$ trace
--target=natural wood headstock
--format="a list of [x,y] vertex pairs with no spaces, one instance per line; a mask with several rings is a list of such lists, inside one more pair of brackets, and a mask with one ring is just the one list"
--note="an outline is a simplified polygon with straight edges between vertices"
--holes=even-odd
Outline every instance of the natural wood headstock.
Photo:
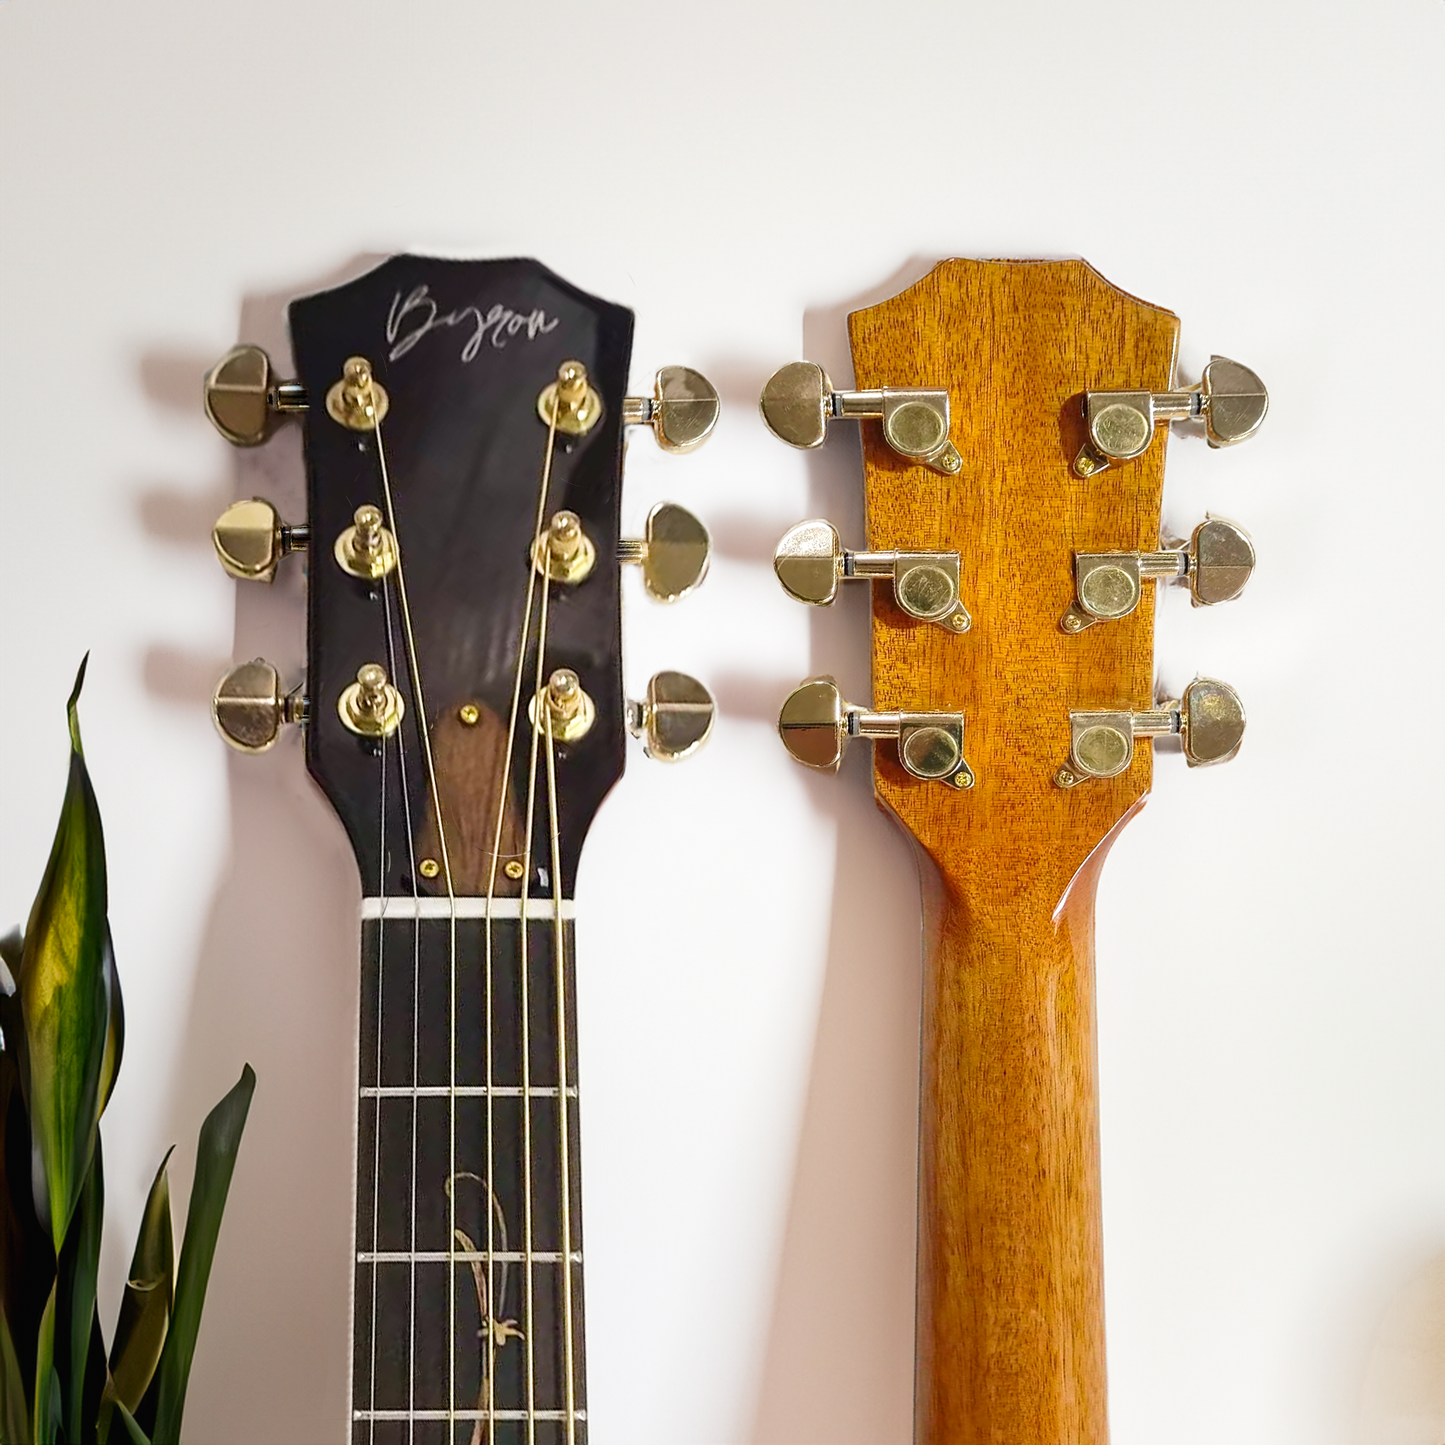
[[950,394],[953,439],[964,464],[955,478],[903,461],[873,428],[864,430],[864,487],[870,548],[961,551],[960,596],[974,621],[960,637],[906,616],[887,587],[874,587],[874,709],[955,709],[966,715],[965,752],[977,781],[964,791],[913,778],[888,746],[875,749],[877,793],[947,875],[967,856],[971,873],[994,867],[1012,879],[1020,866],[1049,873],[1056,903],[1074,872],[1149,792],[1152,749],[1140,744],[1126,773],[1063,790],[1053,779],[1070,752],[1070,708],[1143,710],[1153,705],[1153,588],[1146,588],[1132,615],[1070,636],[1059,625],[1074,593],[1073,556],[1079,551],[1153,550],[1158,546],[1167,428],[1141,457],[1085,481],[1071,469],[1084,440],[1082,393],[1090,389],[1170,388],[1180,327],[1176,316],[1119,291],[1083,261],[1018,262],[951,260],[898,296],[851,316],[849,329],[859,387],[943,386]]

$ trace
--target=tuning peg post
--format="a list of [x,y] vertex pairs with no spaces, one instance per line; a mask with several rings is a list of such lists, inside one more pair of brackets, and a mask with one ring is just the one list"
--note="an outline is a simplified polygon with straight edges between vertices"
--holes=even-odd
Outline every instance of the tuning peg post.
[[627,702],[627,723],[629,731],[643,742],[646,756],[660,761],[673,762],[689,757],[701,748],[711,734],[716,712],[715,702],[705,685],[689,675],[673,671],[662,671],[650,678],[644,700]]
[[699,448],[712,432],[720,415],[720,403],[716,390],[702,374],[690,368],[679,366],[666,366],[656,373],[654,395],[650,398],[630,396],[623,399],[623,425],[650,425],[661,448],[672,453],[687,453]]
[[274,745],[285,723],[302,724],[307,716],[307,703],[300,690],[287,694],[282,691],[278,670],[263,658],[234,667],[221,679],[213,695],[212,708],[213,718],[223,739],[237,751],[250,754],[266,752]]
[[207,375],[204,383],[204,406],[207,415],[225,439],[237,446],[253,446],[264,442],[285,415],[306,411],[309,407],[306,391],[298,382],[276,382],[267,352],[256,346],[247,344],[235,347],[225,355]]

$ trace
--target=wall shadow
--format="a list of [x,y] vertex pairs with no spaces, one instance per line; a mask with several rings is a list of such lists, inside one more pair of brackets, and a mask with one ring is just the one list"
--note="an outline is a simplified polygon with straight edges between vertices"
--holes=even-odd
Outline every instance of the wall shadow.
[[[811,780],[814,805],[836,823],[837,853],[827,959],[812,1064],[750,1445],[907,1445],[912,1442],[919,1049],[922,969],[918,861],[908,839],[874,802],[870,748],[854,744],[838,777]],[[871,701],[869,597],[863,585],[849,585],[832,608],[815,610],[811,640],[811,671],[833,673],[849,700]],[[809,515],[829,517],[850,547],[864,546],[861,450],[857,428],[837,424],[824,448],[810,455]],[[878,287],[843,304],[808,311],[803,322],[804,355],[823,365],[839,388],[853,384],[846,314],[896,294],[928,271],[933,262],[913,259]],[[751,534],[740,525],[741,547],[751,546]]]
[[[186,1436],[213,1445],[309,1445],[346,1439],[352,1193],[353,1075],[357,1012],[359,882],[341,830],[306,773],[299,736],[292,730],[263,758],[229,756],[230,848],[206,922],[173,1088],[170,1137],[193,1141],[203,1115],[250,1060],[259,1078],[217,1255],[187,1405]],[[197,657],[157,644],[143,659],[143,680],[150,694],[174,706],[206,710],[216,678],[232,661],[267,656],[292,685],[305,675],[304,560],[288,559],[273,586],[238,584],[231,658]],[[291,520],[306,515],[299,429],[287,425],[263,447],[233,451],[229,477],[201,491],[159,483],[138,488],[137,513],[146,532],[173,544],[211,551],[210,527],[220,509],[236,498],[264,494]],[[383,258],[362,256],[308,286],[243,298],[237,338],[263,345],[283,374],[291,364],[284,309],[291,298],[356,277]],[[182,409],[202,427],[201,380],[213,358],[155,352],[138,358],[139,383],[153,405]],[[265,1389],[237,1389],[236,1360]]]

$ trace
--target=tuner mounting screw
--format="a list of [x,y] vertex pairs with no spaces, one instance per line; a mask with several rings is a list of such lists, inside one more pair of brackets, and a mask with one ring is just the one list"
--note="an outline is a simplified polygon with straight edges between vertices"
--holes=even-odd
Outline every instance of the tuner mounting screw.
[[[529,717],[535,729],[549,726],[554,741],[574,742],[586,735],[595,723],[596,711],[594,702],[581,686],[579,678],[573,670],[562,668],[553,672],[544,687],[539,690],[529,706]],[[546,710],[547,724],[543,723],[542,707]]]
[[460,707],[458,713],[459,719],[463,725],[470,727],[474,726],[478,723],[480,716],[479,708],[475,704],[467,703]]
[[592,573],[596,560],[596,548],[583,531],[579,517],[571,511],[561,510],[554,514],[547,528],[533,546],[533,562],[535,569],[553,581],[569,584],[579,583]]
[[352,356],[344,365],[342,378],[328,390],[326,405],[329,415],[340,424],[356,431],[374,431],[389,411],[389,398],[386,391],[374,377],[371,365],[364,357]]
[[345,529],[336,540],[333,553],[340,567],[351,576],[370,582],[379,580],[395,570],[399,555],[395,537],[385,525],[382,512],[373,504],[364,504],[355,511],[352,526]]
[[399,692],[389,681],[385,669],[378,663],[366,663],[358,670],[356,682],[345,689],[338,700],[338,713],[344,726],[359,736],[377,739],[391,737],[397,730],[405,714],[404,700]]
[[418,863],[418,872],[424,879],[432,880],[439,876],[441,870],[438,861],[427,856]]
[[569,436],[580,436],[590,431],[601,417],[603,408],[600,396],[589,384],[587,370],[581,362],[567,359],[559,368],[556,380],[543,389],[537,400],[538,414],[544,423]]
[[513,859],[505,863],[503,871],[508,878],[514,881],[519,881],[525,876],[525,867],[520,861]]

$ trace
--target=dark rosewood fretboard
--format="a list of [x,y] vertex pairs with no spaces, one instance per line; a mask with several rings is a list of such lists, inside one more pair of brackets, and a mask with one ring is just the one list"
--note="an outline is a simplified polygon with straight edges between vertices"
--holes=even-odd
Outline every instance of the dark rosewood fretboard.
[[[525,1005],[518,899],[498,899],[491,929],[490,990],[483,900],[457,900],[461,918],[396,916],[411,900],[390,904],[387,919],[363,918],[359,1077],[352,1441],[365,1445],[570,1445],[586,1440],[582,1326],[582,1238],[571,920],[563,921],[562,1026],[565,1042],[565,1098],[559,1097],[558,988],[555,922],[535,915],[527,924]],[[568,1421],[564,1268],[570,1272],[572,1421]],[[564,1129],[570,1238],[563,1247]],[[528,912],[551,914],[552,900],[533,900]],[[429,912],[446,901],[427,899]]]

